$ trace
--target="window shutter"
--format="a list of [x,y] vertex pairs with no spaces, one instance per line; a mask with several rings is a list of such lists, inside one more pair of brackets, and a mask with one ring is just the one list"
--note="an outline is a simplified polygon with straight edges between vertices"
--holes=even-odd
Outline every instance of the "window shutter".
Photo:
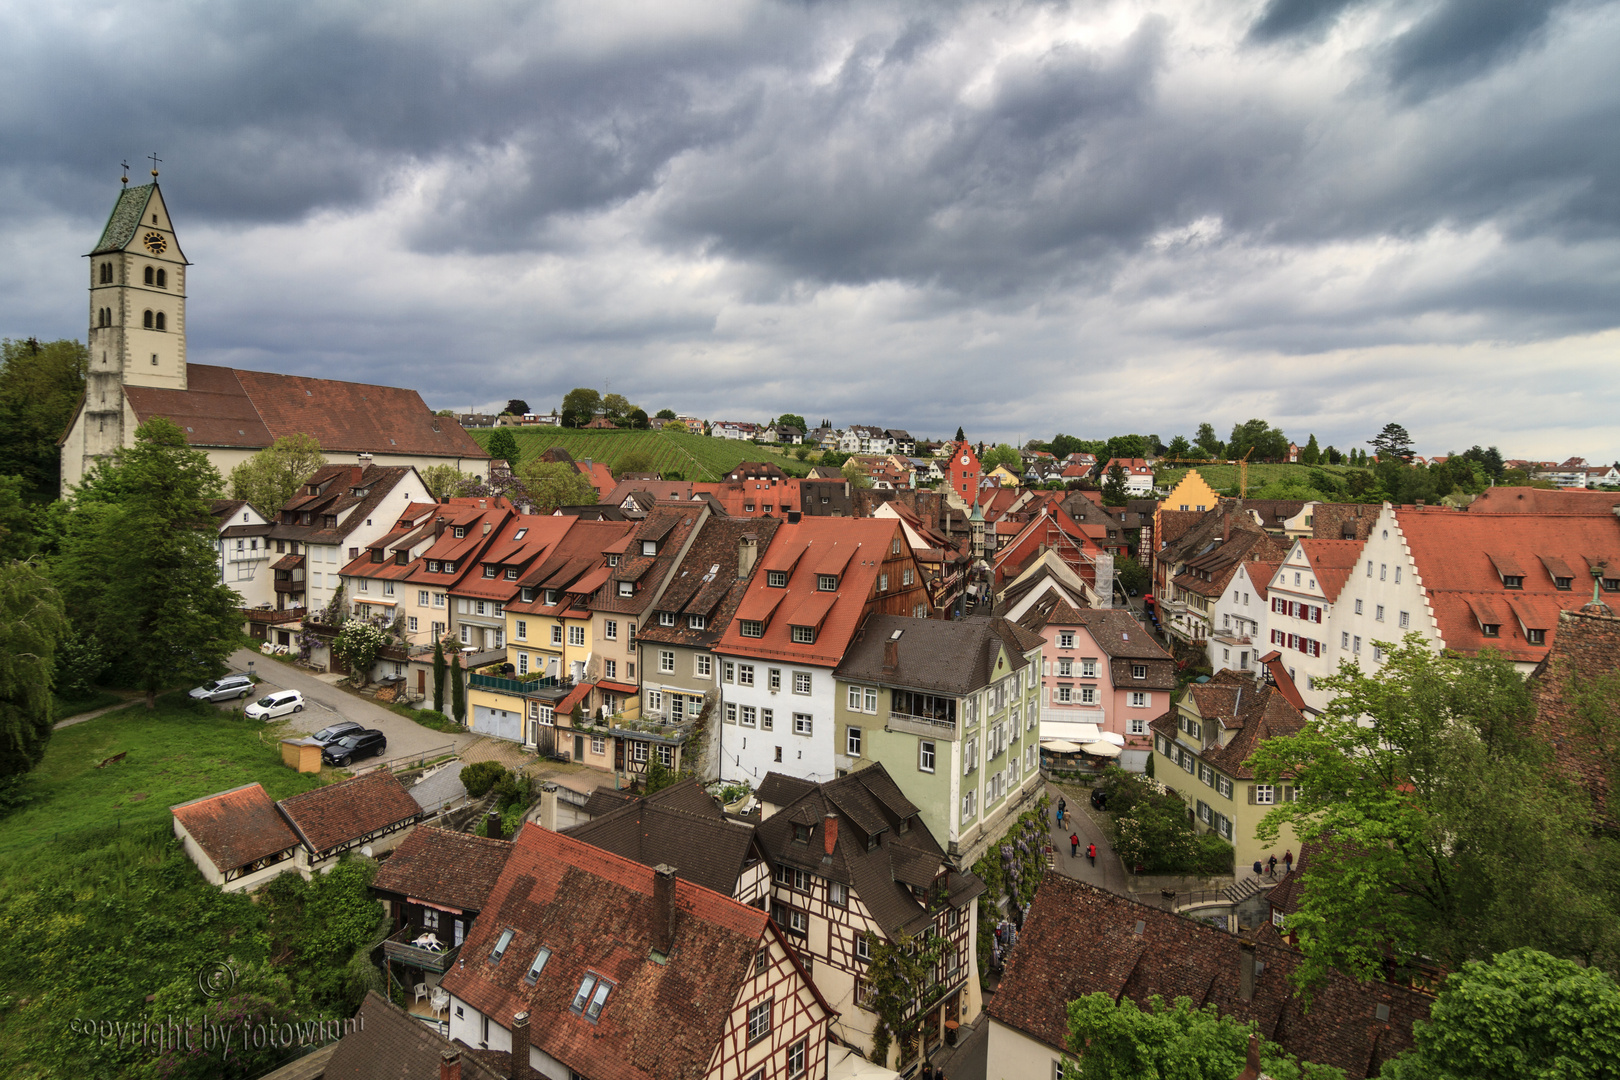
[[1252,784],[1246,785],[1247,793],[1247,803],[1251,805],[1256,805],[1256,786]]
[[1051,665],[1050,661],[1043,661],[1043,676],[1049,676],[1051,673]]
[[1282,796],[1281,801],[1286,803],[1292,800],[1292,794],[1293,790],[1292,786],[1284,786],[1282,789]]

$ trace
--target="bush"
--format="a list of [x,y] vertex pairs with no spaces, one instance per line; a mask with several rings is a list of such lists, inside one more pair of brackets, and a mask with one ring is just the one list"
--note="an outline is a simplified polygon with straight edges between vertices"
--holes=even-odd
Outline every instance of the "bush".
[[507,774],[507,770],[500,763],[492,761],[484,761],[465,766],[460,773],[461,782],[471,798],[481,798],[499,783]]
[[512,772],[505,772],[497,781],[494,787],[497,798],[497,803],[503,813],[514,808],[521,810],[526,809],[531,799],[530,785],[527,778]]
[[1215,833],[1210,832],[1198,835],[1195,842],[1194,859],[1194,872],[1201,875],[1210,876],[1230,875],[1234,872],[1235,848]]

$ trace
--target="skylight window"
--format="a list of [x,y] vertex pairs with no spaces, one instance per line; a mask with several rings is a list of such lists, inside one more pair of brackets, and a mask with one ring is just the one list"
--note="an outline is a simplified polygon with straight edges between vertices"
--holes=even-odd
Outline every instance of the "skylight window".
[[580,987],[573,1000],[571,1007],[575,1012],[581,1012],[588,1001],[597,981],[597,976],[591,973],[586,973]]
[[491,962],[496,964],[500,962],[515,935],[515,930],[508,928],[502,931],[490,956]]
[[613,987],[611,982],[587,971],[573,1000],[571,1007],[572,1011],[583,1014],[587,1018],[594,1021],[598,1018]]
[[515,540],[522,540],[525,536],[528,530],[526,527],[516,531],[513,538]]
[[543,970],[551,954],[549,947],[541,946],[525,976],[525,982],[530,985],[534,984]]

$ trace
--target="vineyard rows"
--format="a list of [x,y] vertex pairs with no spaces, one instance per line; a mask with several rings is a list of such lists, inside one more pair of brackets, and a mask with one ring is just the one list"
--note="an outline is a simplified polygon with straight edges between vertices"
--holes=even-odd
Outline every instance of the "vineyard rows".
[[[588,459],[606,464],[617,473],[619,460],[636,451],[649,455],[653,469],[665,475],[676,474],[689,481],[717,481],[742,461],[768,461],[777,465],[790,475],[805,475],[809,468],[794,457],[782,455],[778,449],[741,441],[712,438],[699,434],[657,431],[583,430],[529,427],[504,429],[513,432],[522,460],[528,460],[553,447],[563,447],[577,460]],[[496,429],[484,428],[467,431],[486,450]]]

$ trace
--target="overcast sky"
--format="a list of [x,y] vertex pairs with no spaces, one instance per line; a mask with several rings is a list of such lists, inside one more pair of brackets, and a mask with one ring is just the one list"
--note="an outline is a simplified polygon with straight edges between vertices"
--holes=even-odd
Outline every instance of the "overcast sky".
[[84,337],[88,314],[84,261],[117,194],[120,159],[141,183],[156,149],[166,198],[188,258],[190,360],[416,387],[433,407],[486,407],[516,396],[547,408],[578,384],[620,392],[645,407],[761,421],[780,413],[994,439],[1151,432],[1165,437],[1263,416],[1298,440],[1361,446],[1388,420],[1405,424],[1422,454],[1496,443],[1510,457],[1620,459],[1620,4],[1595,0],[1098,0],[1071,4],[710,0],[514,2],[6,2],[0,8],[9,57],[0,71],[0,336]]

